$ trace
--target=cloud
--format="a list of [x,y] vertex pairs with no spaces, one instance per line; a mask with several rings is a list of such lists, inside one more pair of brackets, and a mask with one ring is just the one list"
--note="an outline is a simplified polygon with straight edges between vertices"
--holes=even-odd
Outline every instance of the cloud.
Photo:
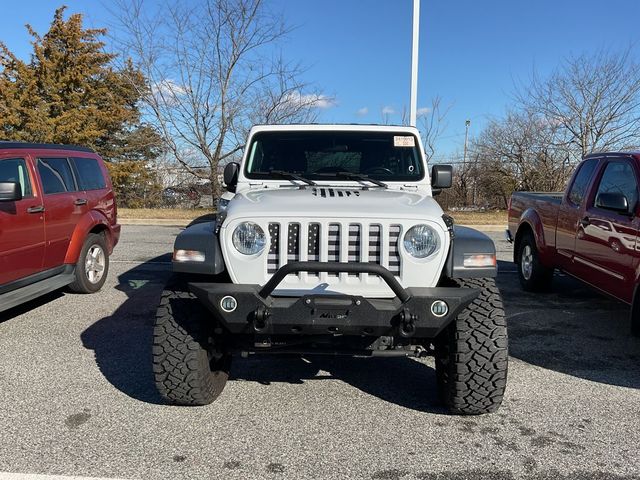
[[366,116],[369,112],[368,106],[367,108],[366,106],[357,110],[356,113],[357,116]]
[[153,95],[172,96],[177,96],[182,95],[186,93],[186,88],[180,85],[174,81],[170,79],[165,79],[151,85],[151,90]]
[[431,112],[431,108],[429,107],[421,107],[417,109],[417,116],[422,116],[426,115]]
[[183,86],[170,79],[165,79],[155,83],[152,83],[150,88],[153,99],[158,105],[163,105],[169,107],[174,107],[180,104],[183,96],[187,93],[187,89]]
[[287,94],[284,100],[284,103],[290,103],[301,106],[307,106],[322,109],[327,109],[336,105],[336,102],[334,98],[323,94],[304,94],[299,91],[294,91]]
[[382,114],[385,115],[392,115],[396,113],[395,109],[393,107],[389,106],[384,106],[382,109]]

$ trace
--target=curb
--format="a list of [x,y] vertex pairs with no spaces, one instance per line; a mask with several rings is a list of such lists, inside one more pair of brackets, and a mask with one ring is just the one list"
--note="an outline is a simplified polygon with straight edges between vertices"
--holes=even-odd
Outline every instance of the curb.
[[179,227],[185,227],[193,221],[191,220],[169,219],[136,219],[118,218],[118,224],[126,226],[156,226]]

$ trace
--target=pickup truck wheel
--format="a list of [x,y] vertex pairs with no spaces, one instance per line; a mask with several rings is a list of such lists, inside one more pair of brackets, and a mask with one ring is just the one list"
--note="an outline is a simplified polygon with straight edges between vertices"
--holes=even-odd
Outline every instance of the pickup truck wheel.
[[153,336],[153,369],[156,387],[161,396],[170,403],[188,406],[197,406],[210,404],[219,397],[227,383],[231,361],[231,356],[213,345],[213,322],[209,313],[188,289],[186,283],[174,278],[164,290],[157,312]]
[[461,288],[471,288],[480,290],[480,294],[435,340],[435,360],[437,384],[440,398],[452,414],[473,415],[495,412],[501,405],[507,381],[508,351],[507,326],[501,296],[493,278],[483,279],[461,279],[454,282]]
[[518,275],[522,288],[526,291],[541,291],[548,290],[551,284],[553,277],[553,269],[550,269],[541,264],[539,260],[539,255],[534,237],[531,233],[525,233],[519,243],[517,258],[517,262]]
[[109,267],[109,257],[107,251],[107,243],[104,235],[98,234],[89,234],[84,244],[75,267],[75,280],[70,286],[71,290],[77,293],[94,293],[100,290],[103,286],[107,278]]

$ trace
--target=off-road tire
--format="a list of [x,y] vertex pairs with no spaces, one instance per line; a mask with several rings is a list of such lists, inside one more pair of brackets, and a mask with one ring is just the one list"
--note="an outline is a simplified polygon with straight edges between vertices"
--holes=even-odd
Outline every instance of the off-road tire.
[[[85,294],[96,293],[102,288],[107,278],[109,269],[109,258],[106,237],[102,234],[91,233],[87,237],[84,243],[75,267],[75,281],[68,286],[73,292]],[[103,250],[104,265],[101,278],[95,283],[90,281],[85,268],[88,256],[91,249],[96,246]]]
[[[549,290],[551,286],[554,270],[544,266],[539,259],[539,254],[534,237],[530,232],[526,232],[520,240],[518,246],[518,250],[516,258],[516,262],[518,273],[518,277],[522,287],[526,291],[537,292]],[[531,270],[527,277],[523,271],[523,257],[528,251],[531,257],[530,264]]]
[[200,406],[209,404],[218,398],[227,383],[231,361],[231,355],[223,351],[220,345],[214,345],[213,336],[213,320],[208,312],[188,289],[184,280],[177,276],[172,279],[163,292],[157,311],[153,336],[153,369],[156,387],[161,396],[168,402],[172,404],[188,406]]
[[435,358],[437,383],[440,399],[452,414],[473,415],[495,412],[501,405],[506,386],[508,359],[508,342],[506,321],[501,296],[493,278],[462,279],[451,282],[462,288],[471,288],[480,290],[479,296],[435,339]]

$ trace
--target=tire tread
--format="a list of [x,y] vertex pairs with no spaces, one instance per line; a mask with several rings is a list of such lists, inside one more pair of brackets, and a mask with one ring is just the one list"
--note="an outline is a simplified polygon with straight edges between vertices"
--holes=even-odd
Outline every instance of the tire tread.
[[153,335],[153,344],[152,348],[154,377],[157,390],[164,399],[172,404],[192,406],[209,404],[219,397],[227,382],[231,356],[224,354],[212,369],[208,354],[210,338],[210,319],[208,313],[186,286],[173,284],[168,286],[163,292],[157,312]]
[[506,321],[501,296],[493,278],[465,279],[455,281],[461,288],[472,288],[480,290],[480,294],[436,340],[436,368],[441,399],[453,414],[473,415],[495,412],[501,405],[506,387],[508,364],[508,342]]

